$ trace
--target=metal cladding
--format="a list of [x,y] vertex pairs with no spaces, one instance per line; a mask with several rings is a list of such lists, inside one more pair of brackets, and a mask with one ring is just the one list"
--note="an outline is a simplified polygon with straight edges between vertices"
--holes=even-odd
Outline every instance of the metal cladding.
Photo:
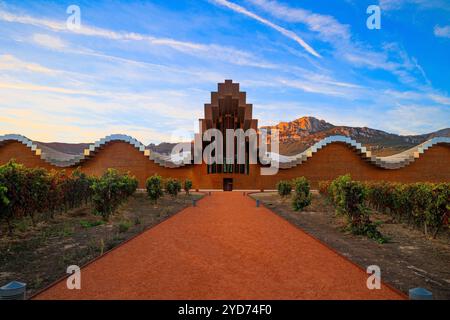
[[64,155],[64,157],[56,157],[46,153],[39,149],[36,143],[24,136],[15,134],[9,134],[7,135],[0,136],[0,146],[7,142],[14,141],[19,142],[27,146],[33,152],[43,160],[51,165],[62,168],[77,166],[89,159],[95,157],[95,155],[101,151],[104,146],[111,142],[118,141],[127,143],[133,146],[151,160],[163,167],[172,168],[180,167],[184,165],[182,161],[174,161],[171,156],[159,154],[148,149],[140,142],[136,139],[130,136],[121,134],[116,134],[110,135],[97,141],[84,150],[83,154],[77,155]]

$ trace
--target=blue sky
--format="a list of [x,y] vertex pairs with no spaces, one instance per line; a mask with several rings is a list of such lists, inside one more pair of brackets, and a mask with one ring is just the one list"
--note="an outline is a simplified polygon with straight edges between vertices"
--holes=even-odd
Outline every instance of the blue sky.
[[[239,82],[261,125],[267,125],[308,115],[317,117],[338,125],[366,126],[400,134],[422,134],[450,126],[450,2],[446,0],[299,0],[295,1],[254,0],[60,1],[0,1],[0,134],[19,133],[37,141],[91,142],[112,133],[130,134],[145,143],[177,140],[182,135],[195,129],[203,110],[218,82],[229,79]],[[370,30],[366,27],[367,7],[372,4],[381,5],[381,30]],[[81,10],[81,30],[68,30],[66,23],[68,16],[66,10],[69,5],[78,5]]]

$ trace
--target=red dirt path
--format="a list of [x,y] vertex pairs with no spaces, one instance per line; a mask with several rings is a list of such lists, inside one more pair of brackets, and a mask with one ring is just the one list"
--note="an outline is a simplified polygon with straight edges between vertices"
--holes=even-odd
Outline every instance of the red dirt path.
[[367,273],[264,207],[256,208],[254,201],[238,192],[218,193],[206,197],[198,203],[198,207],[190,207],[88,265],[81,272],[81,290],[67,290],[65,280],[37,295],[34,299],[403,299],[402,295],[383,284],[381,290],[368,290],[366,286]]

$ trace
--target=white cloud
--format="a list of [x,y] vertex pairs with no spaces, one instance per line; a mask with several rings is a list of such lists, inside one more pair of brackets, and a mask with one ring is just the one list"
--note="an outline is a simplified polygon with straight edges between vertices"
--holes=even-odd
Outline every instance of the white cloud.
[[59,37],[53,36],[46,34],[34,34],[32,38],[32,39],[34,43],[39,45],[50,49],[59,50],[63,49],[67,47],[67,44],[61,39]]
[[437,94],[430,94],[429,97],[435,102],[441,104],[450,106],[450,98],[447,96],[445,96]]
[[313,93],[322,95],[333,96],[339,97],[347,99],[354,99],[359,93],[356,89],[362,87],[352,84],[348,83],[338,82],[322,79],[303,78],[305,79],[274,79],[280,85],[297,89],[301,90],[308,93]]
[[234,3],[232,3],[226,0],[209,0],[213,3],[224,6],[238,13],[245,15],[266,25],[274,29],[285,36],[295,41],[299,44],[308,52],[314,56],[321,57],[314,49],[295,33],[280,26],[242,7]]
[[441,37],[450,38],[450,25],[445,26],[441,27],[437,25],[434,28],[434,35],[438,37]]
[[448,122],[449,112],[441,109],[435,106],[429,106],[413,104],[397,104],[396,106],[384,114],[385,120],[389,119],[384,125],[390,132],[394,132],[405,135],[411,135],[427,133],[440,129],[448,127]]

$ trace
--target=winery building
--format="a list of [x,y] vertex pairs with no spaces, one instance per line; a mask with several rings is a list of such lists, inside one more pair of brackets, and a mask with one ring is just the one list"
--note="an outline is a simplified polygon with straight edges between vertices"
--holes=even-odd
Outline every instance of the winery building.
[[[344,174],[351,174],[353,179],[366,181],[375,180],[406,182],[428,181],[433,182],[450,182],[450,137],[437,137],[406,151],[387,157],[376,157],[359,143],[343,136],[330,136],[318,142],[303,152],[293,156],[280,156],[280,169],[276,175],[261,175],[261,163],[252,164],[248,160],[248,150],[245,156],[245,164],[237,164],[215,163],[209,166],[205,163],[195,165],[193,160],[187,163],[172,161],[173,157],[152,151],[134,138],[126,135],[116,134],[103,138],[90,145],[80,154],[67,154],[63,152],[53,152],[39,147],[37,143],[21,135],[10,134],[0,136],[0,166],[13,159],[30,167],[42,167],[48,169],[63,169],[69,172],[79,168],[88,174],[101,175],[107,168],[115,168],[124,172],[129,172],[139,180],[140,187],[144,187],[146,179],[155,173],[161,176],[192,180],[194,189],[253,190],[274,189],[277,182],[281,180],[304,176],[316,187],[319,181],[330,180]],[[246,93],[241,91],[238,83],[227,80],[218,84],[218,92],[211,92],[211,102],[204,105],[204,118],[199,120],[200,134],[211,128],[217,129],[223,132],[227,129],[251,129],[258,130],[258,121],[252,117],[253,105],[247,103]]]

